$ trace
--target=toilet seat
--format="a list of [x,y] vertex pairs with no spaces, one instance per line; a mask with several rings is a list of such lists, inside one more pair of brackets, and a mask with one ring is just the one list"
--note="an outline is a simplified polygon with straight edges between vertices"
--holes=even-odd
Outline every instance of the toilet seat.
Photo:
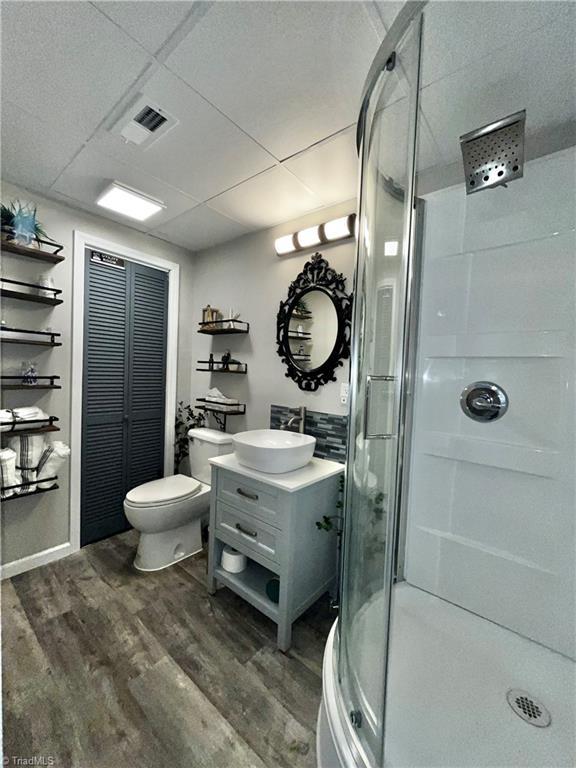
[[140,507],[155,507],[184,501],[195,496],[202,487],[202,483],[196,479],[180,474],[171,476],[148,482],[137,487],[128,492],[126,500],[130,505]]

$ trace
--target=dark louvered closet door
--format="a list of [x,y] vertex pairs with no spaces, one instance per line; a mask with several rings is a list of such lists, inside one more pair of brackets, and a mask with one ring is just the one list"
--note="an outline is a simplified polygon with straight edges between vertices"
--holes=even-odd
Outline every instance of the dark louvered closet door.
[[168,280],[166,273],[134,263],[132,275],[132,307],[131,364],[129,374],[129,438],[128,489],[163,476],[164,454],[166,346]]
[[168,280],[166,273],[87,249],[86,266],[83,412],[81,543],[86,544],[126,530],[129,526],[123,512],[123,500],[129,488],[163,476],[167,302]]

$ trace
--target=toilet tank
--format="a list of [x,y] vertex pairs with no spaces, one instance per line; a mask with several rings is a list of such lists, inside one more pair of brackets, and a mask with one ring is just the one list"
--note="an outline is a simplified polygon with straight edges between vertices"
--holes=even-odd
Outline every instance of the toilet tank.
[[193,428],[188,431],[190,472],[192,477],[209,485],[211,481],[211,467],[208,459],[233,452],[232,435],[221,431],[207,428]]

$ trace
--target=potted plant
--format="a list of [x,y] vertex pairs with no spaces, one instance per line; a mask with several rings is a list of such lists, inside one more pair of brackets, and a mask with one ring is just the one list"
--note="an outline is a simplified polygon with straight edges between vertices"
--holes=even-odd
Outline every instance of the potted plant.
[[31,204],[27,203],[23,204],[17,200],[11,202],[7,205],[3,203],[0,206],[0,212],[2,239],[14,241],[27,246],[31,245],[34,240],[38,246],[43,241],[50,241],[54,242],[47,234],[42,225],[37,218],[37,208]]
[[189,456],[189,447],[187,434],[190,428],[204,427],[206,423],[205,415],[201,412],[195,413],[190,404],[185,405],[183,401],[179,401],[177,408],[175,426],[176,440],[175,438],[174,469],[175,473],[178,473],[181,463]]

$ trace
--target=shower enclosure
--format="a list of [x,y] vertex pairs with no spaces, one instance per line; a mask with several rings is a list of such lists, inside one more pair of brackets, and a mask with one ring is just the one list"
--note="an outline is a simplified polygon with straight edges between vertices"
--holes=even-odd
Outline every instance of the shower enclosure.
[[318,766],[430,766],[463,768],[485,766],[573,766],[576,752],[575,493],[575,403],[576,21],[572,2],[408,2],[395,19],[368,75],[358,127],[361,174],[343,564],[340,617],[327,642],[318,737]]

